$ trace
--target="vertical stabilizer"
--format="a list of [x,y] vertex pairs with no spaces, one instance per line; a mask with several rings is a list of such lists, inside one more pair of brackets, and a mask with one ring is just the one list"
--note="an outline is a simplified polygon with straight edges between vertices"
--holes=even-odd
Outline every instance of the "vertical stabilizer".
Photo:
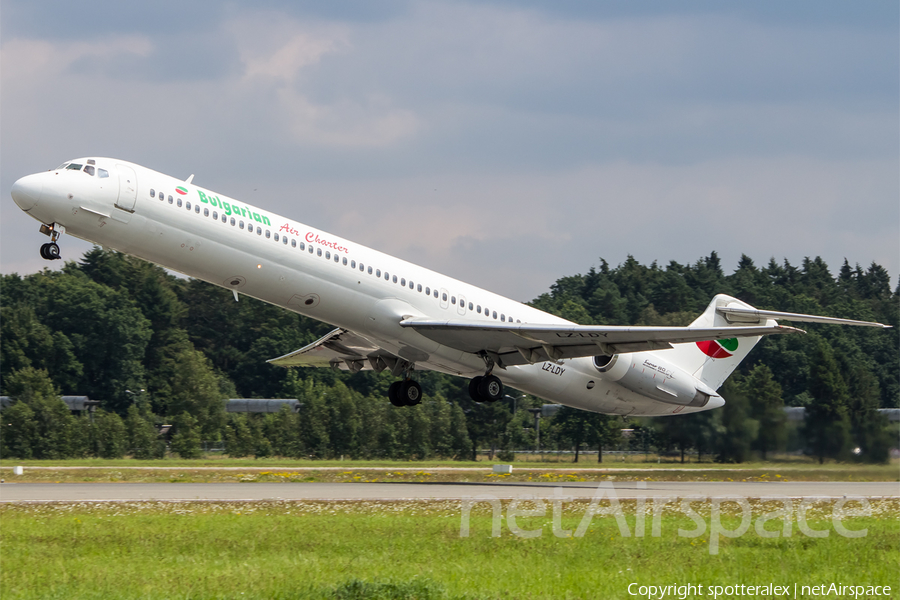
[[[712,388],[717,390],[758,342],[761,337],[733,338],[704,342],[677,344],[671,349],[664,351],[667,359]],[[720,294],[714,297],[704,312],[692,323],[690,327],[725,327],[733,325],[716,309],[727,307],[753,309],[750,305],[729,296]],[[745,326],[760,325],[776,325],[775,321],[762,317],[753,321],[745,320],[738,324]]]

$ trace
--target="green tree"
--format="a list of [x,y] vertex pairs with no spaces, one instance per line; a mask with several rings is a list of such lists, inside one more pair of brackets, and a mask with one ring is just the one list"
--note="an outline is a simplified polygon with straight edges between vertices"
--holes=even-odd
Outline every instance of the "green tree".
[[786,420],[781,388],[774,380],[772,373],[768,366],[761,364],[753,368],[743,382],[743,392],[750,401],[749,416],[759,424],[759,429],[753,447],[760,452],[762,459],[766,460],[768,452],[782,448],[786,439]]
[[171,450],[182,458],[189,459],[200,458],[202,455],[202,443],[198,421],[186,411],[178,415],[173,420],[173,424],[175,432],[171,440],[170,446]]
[[850,425],[848,411],[849,392],[845,381],[842,376],[830,345],[822,338],[818,336],[812,340],[815,349],[811,364],[811,377],[810,392],[814,401],[806,408],[805,431],[807,440],[814,455],[823,463],[826,457],[842,459],[847,457],[850,439]]
[[209,361],[201,352],[191,349],[185,349],[177,356],[174,371],[174,378],[171,384],[171,395],[167,403],[167,413],[171,416],[186,412],[192,415],[196,420],[204,440],[218,440],[225,422],[225,405],[219,379],[216,375]]
[[144,417],[138,407],[134,404],[128,407],[126,418],[124,422],[127,435],[129,449],[135,459],[150,459],[163,458],[165,453],[165,442],[159,439],[157,430],[149,419]]
[[721,410],[721,423],[725,431],[719,438],[717,459],[719,462],[734,463],[744,462],[749,458],[750,450],[758,432],[758,422],[749,417],[751,403],[733,376],[727,380],[719,392],[726,401],[725,405]]
[[14,399],[13,406],[3,411],[3,448],[9,455],[22,458],[55,459],[79,456],[84,452],[84,440],[77,421],[61,399],[48,374],[45,370],[26,367],[10,374],[4,382],[5,393]]
[[125,424],[117,414],[101,410],[95,412],[93,428],[91,426],[92,438],[92,445],[94,452],[98,457],[108,459],[124,458],[127,448],[128,438]]

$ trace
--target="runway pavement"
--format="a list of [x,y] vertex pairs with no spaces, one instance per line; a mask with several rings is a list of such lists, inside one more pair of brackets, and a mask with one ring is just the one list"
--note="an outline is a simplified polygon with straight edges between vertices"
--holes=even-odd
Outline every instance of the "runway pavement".
[[[512,499],[527,495],[549,499],[558,494],[555,489],[560,488],[564,496],[589,499],[598,492],[598,485],[594,482],[576,482],[555,484],[509,483],[175,483],[7,483],[0,484],[0,502],[144,501],[151,500],[173,501],[180,500],[304,500],[333,501],[374,500],[459,500],[487,495],[501,499]],[[900,483],[894,482],[614,482],[615,495],[621,499],[643,497],[729,496],[753,498],[766,497],[817,498],[854,497],[900,497]]]

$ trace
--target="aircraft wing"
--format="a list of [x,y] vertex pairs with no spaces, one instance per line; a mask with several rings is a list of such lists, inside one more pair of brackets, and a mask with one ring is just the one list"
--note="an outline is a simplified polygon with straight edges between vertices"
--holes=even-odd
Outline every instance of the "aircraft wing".
[[785,326],[730,326],[710,328],[687,327],[600,326],[516,324],[461,320],[432,320],[410,317],[400,322],[401,326],[411,328],[426,337],[441,344],[464,352],[489,354],[501,366],[510,366],[562,359],[672,348],[671,344],[776,334],[806,333],[802,330]]
[[299,366],[314,367],[331,367],[354,372],[373,369],[372,361],[384,355],[389,361],[392,356],[364,337],[349,330],[339,328],[330,332],[318,340],[305,347],[285,355],[266,361],[272,364],[285,367]]

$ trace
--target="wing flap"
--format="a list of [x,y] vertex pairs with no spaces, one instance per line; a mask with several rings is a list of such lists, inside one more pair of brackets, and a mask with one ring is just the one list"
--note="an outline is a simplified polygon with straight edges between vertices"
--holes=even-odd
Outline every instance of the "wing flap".
[[344,329],[339,328],[330,332],[318,340],[305,347],[285,355],[266,361],[274,365],[286,367],[302,366],[307,367],[331,367],[356,372],[363,370],[372,370],[372,358],[377,357],[382,351],[379,347],[360,335]]

